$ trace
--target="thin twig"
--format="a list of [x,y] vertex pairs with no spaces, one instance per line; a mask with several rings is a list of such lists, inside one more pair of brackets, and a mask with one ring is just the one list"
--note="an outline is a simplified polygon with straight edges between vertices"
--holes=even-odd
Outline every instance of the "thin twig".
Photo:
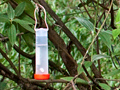
[[120,82],[120,79],[109,79],[99,78],[95,78],[96,82],[97,80],[101,80],[112,81]]
[[82,0],[79,1],[82,3],[82,4],[89,17],[92,18],[89,13],[87,9],[82,1]]
[[71,81],[72,86],[73,90],[78,90],[75,88],[75,84],[74,81]]
[[[21,72],[20,69],[20,54],[19,52],[18,63],[19,74],[19,76]],[[21,47],[21,34],[19,37],[19,50]]]
[[[112,4],[113,4],[113,0],[111,2],[111,3],[110,7],[105,19],[104,20],[100,28],[92,41],[87,50],[82,60],[81,65],[79,71],[81,69],[82,65],[83,65],[88,52],[93,44],[96,38],[100,32],[103,27],[108,16],[110,12]],[[73,79],[76,79],[79,75],[80,74],[76,75]]]
[[93,44],[96,38],[100,32],[104,25],[109,14],[113,3],[113,0],[111,2],[111,3],[110,7],[105,19],[104,20],[100,28],[92,41],[87,50],[82,60],[80,70],[82,66],[86,57],[88,52]]
[[71,83],[73,88],[74,88],[73,84],[75,79],[77,78],[77,74],[74,78],[74,79],[71,80],[66,86],[63,90],[69,90],[67,89],[71,87]]
[[110,51],[110,56],[113,64],[116,69],[118,69],[114,61],[110,50],[109,53]]
[[93,79],[89,74],[87,70],[83,64],[82,66],[84,70],[87,75],[97,87],[101,90],[103,90],[99,85],[98,83],[93,80]]
[[[9,38],[4,36],[0,33],[0,41],[6,42]],[[25,34],[23,32],[18,34],[15,36],[19,36]]]

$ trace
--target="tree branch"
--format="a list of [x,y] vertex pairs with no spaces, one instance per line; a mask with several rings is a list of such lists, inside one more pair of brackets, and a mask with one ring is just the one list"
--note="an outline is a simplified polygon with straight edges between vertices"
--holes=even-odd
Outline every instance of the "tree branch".
[[34,56],[36,55],[32,54],[33,55],[26,53],[20,49],[17,45],[14,44],[13,48],[19,53],[25,57],[30,59],[34,59],[36,57]]
[[83,6],[89,17],[89,18],[93,19],[92,18],[87,9],[82,1],[83,0],[80,0],[80,1]]
[[6,53],[3,52],[1,48],[0,47],[0,52],[2,55],[9,63],[16,73],[18,76],[19,74],[19,73],[15,66],[12,62],[8,57],[6,54]]
[[28,80],[32,83],[36,82],[34,83],[41,83],[39,82],[46,83],[68,83],[70,82],[65,80],[59,79],[54,79],[56,80],[52,79],[46,80],[40,80],[30,79]]
[[[110,14],[111,12],[111,22],[110,26],[114,29],[116,29],[114,22],[115,21],[114,18],[114,13],[113,6],[112,4],[111,10]],[[111,2],[111,0],[110,0],[110,4]]]
[[[26,79],[18,76],[14,74],[10,71],[2,64],[0,62],[0,73],[1,75],[6,77],[14,81],[20,86],[22,86],[20,87],[24,90],[42,90],[38,88],[38,86],[43,87],[43,88],[47,86],[44,84],[37,84],[37,86],[35,82],[30,82],[29,79]],[[57,90],[56,89],[49,86],[48,85],[47,89],[53,90]]]
[[[37,4],[39,2],[46,10],[50,15],[56,22],[61,28],[65,33],[71,40],[76,46],[83,56],[85,55],[86,51],[86,50],[77,39],[70,31],[61,20],[49,6],[44,0],[37,0],[37,3],[36,0],[34,0]],[[102,78],[101,74],[99,72],[94,64],[92,64],[92,70],[95,76],[95,77],[100,78]],[[87,54],[86,56],[86,60],[89,61],[91,61],[91,57]],[[52,32],[49,36],[53,36],[53,34]],[[53,42],[60,41],[58,40],[54,41],[51,42]],[[53,38],[53,40],[55,40],[54,37]],[[74,72],[73,70],[72,74]],[[58,43],[55,45],[56,46]],[[67,63],[70,61],[66,62]],[[49,38],[50,40],[50,37]]]

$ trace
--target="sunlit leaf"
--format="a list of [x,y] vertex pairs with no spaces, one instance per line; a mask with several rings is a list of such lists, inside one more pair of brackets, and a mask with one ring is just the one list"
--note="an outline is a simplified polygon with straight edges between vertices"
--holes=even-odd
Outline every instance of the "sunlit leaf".
[[102,58],[109,58],[111,57],[106,55],[100,54],[96,54],[98,55],[93,55],[92,59],[93,63],[95,60],[98,60]]
[[13,46],[16,40],[16,29],[13,23],[11,26],[7,31],[8,37],[12,46]]
[[120,7],[119,9],[116,16],[115,21],[117,28],[120,28]]
[[15,10],[15,14],[16,16],[20,16],[23,12],[25,8],[25,4],[27,3],[23,2],[19,4],[18,5]]
[[105,90],[111,90],[110,86],[106,85],[108,84],[103,83],[99,83],[100,86]]
[[79,17],[75,17],[77,21],[81,24],[87,29],[90,31],[94,31],[94,27],[93,23],[91,23],[88,19],[81,17],[83,18]]
[[61,77],[61,79],[68,81],[70,81],[75,77]]
[[0,22],[9,22],[9,19],[7,15],[1,15],[0,13]]
[[120,22],[120,8],[117,13],[116,19],[116,23],[119,22]]
[[99,37],[100,37],[102,42],[111,50],[111,44],[112,44],[111,40],[111,36],[108,32],[104,31],[102,31],[99,33]]
[[9,19],[13,20],[14,16],[15,16],[15,12],[11,5],[10,4],[9,2],[8,4],[8,9],[7,14],[9,18]]
[[117,38],[120,33],[120,29],[114,29],[112,32],[113,38],[116,39],[116,36]]
[[114,70],[106,75],[110,76],[113,76],[119,74],[120,74],[120,69],[115,69],[117,70]]

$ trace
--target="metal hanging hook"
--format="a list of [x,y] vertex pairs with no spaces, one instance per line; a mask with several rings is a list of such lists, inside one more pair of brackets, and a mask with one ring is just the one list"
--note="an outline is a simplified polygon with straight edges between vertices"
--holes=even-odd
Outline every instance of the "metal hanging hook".
[[46,19],[46,12],[45,8],[41,5],[37,3],[35,3],[36,7],[34,11],[35,23],[34,29],[36,32],[36,29],[40,29],[41,28],[36,28],[37,24],[37,21],[36,12],[39,11],[39,7],[42,8],[45,16],[44,15],[44,19],[47,30],[49,30],[48,25]]

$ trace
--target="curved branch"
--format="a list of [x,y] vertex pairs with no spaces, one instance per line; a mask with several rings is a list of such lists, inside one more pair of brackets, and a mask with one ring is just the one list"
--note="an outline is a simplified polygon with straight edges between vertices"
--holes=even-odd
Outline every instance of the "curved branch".
[[30,59],[34,59],[36,57],[34,56],[36,55],[32,54],[33,55],[26,53],[20,49],[17,45],[14,44],[13,48],[19,53],[25,57]]

